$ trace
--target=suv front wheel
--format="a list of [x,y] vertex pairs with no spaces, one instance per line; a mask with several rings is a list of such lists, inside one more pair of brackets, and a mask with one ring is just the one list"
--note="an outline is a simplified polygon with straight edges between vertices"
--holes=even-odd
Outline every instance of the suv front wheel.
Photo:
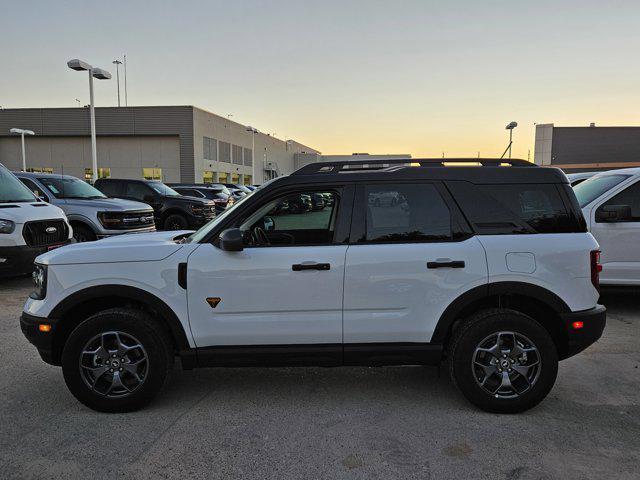
[[82,403],[95,410],[105,412],[126,412],[136,410],[148,404],[164,386],[167,377],[173,367],[174,357],[169,335],[143,312],[131,309],[115,308],[96,313],[81,323],[71,334],[65,344],[62,355],[62,368],[65,381],[72,394]]
[[517,311],[506,309],[492,309],[479,312],[467,320],[455,334],[451,346],[450,372],[454,382],[469,401],[486,411],[501,413],[516,413],[532,408],[545,398],[553,386],[557,375],[558,363],[557,351],[553,341],[546,329],[530,317]]

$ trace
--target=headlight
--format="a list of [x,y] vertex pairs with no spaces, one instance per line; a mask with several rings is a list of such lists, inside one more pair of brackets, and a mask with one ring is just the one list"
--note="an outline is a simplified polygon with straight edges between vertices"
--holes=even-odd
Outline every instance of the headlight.
[[34,286],[34,291],[30,294],[30,298],[37,300],[41,300],[46,297],[47,279],[47,266],[39,264],[34,264],[34,269],[32,275],[33,282]]
[[192,212],[196,215],[201,215],[203,214],[205,210],[203,205],[199,204],[190,204],[189,206]]
[[8,234],[13,233],[13,232],[15,228],[15,224],[13,221],[9,220],[0,219],[0,233],[3,234]]
[[122,219],[120,213],[104,212],[98,212],[98,218],[103,226],[103,227],[108,228],[116,228],[122,224]]

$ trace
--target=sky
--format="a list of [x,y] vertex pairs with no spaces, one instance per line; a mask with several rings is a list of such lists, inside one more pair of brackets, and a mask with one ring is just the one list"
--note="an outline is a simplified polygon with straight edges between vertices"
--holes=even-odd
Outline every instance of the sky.
[[409,153],[416,157],[452,157],[499,156],[508,144],[507,122],[517,121],[512,156],[533,159],[535,123],[554,123],[558,125],[640,125],[640,2],[634,1],[402,1],[258,1],[254,0],[212,1],[14,1],[0,0],[0,106],[7,108],[76,106],[76,98],[88,104],[87,78],[67,68],[66,61],[76,57],[113,72],[114,80],[96,82],[96,106],[117,106],[114,60],[127,54],[128,105],[194,105],[282,138],[291,138],[328,154],[371,153]]

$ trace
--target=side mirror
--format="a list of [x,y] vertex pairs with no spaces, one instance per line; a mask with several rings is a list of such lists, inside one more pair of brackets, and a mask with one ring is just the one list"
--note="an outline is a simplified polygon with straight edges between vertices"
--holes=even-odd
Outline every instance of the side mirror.
[[269,216],[265,216],[263,220],[264,227],[263,227],[265,231],[271,231],[275,229],[275,222],[273,218]]
[[240,229],[236,228],[232,228],[223,231],[220,235],[219,240],[219,246],[222,250],[227,251],[242,251],[244,244],[243,239],[243,235]]
[[631,206],[627,205],[606,205],[601,207],[596,211],[595,218],[596,222],[624,222],[632,220]]

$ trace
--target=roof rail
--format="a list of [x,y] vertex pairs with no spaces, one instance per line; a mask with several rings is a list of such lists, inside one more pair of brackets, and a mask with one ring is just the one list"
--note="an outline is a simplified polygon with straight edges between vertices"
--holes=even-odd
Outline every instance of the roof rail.
[[321,173],[340,173],[358,171],[371,171],[389,169],[397,167],[393,169],[408,167],[446,167],[450,164],[468,164],[471,166],[488,166],[499,167],[503,166],[518,167],[537,167],[537,165],[528,161],[520,159],[476,158],[428,158],[420,159],[406,158],[404,159],[351,160],[331,162],[320,162],[308,164],[293,172],[292,175],[309,175]]

